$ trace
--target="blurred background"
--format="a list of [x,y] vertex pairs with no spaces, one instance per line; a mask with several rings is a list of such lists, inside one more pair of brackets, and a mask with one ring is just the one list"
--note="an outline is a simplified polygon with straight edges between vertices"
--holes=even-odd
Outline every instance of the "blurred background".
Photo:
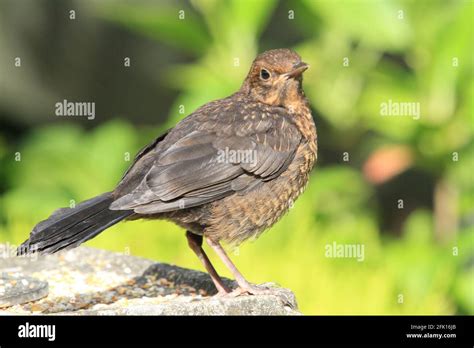
[[[58,207],[68,206],[113,188],[131,162],[136,151],[205,102],[227,96],[239,88],[254,57],[263,50],[286,47],[296,50],[312,68],[305,73],[304,84],[318,129],[319,159],[307,189],[288,214],[256,242],[248,242],[230,253],[240,270],[251,282],[276,282],[295,291],[301,311],[306,314],[474,314],[474,239],[473,46],[473,1],[275,1],[271,0],[199,1],[140,1],[0,0],[0,242],[17,244],[26,239],[32,227]],[[118,224],[86,244],[197,269],[203,268],[187,246],[184,231],[170,223],[159,221],[137,221]],[[95,118],[55,116],[55,103],[64,101],[95,102]],[[326,246],[334,243],[364,245],[365,259],[325,257]],[[413,102],[420,106],[420,115],[383,116],[382,106],[392,102]],[[221,274],[231,276],[211,252],[209,253]]]

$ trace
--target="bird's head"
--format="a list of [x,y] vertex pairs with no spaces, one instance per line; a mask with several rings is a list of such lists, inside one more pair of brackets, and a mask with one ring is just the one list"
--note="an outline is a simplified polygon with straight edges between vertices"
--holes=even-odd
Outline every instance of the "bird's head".
[[304,93],[302,87],[302,73],[310,66],[302,61],[300,57],[296,52],[289,49],[276,49],[264,52],[257,56],[253,63],[248,75],[243,84],[241,90],[255,100],[269,105],[284,107],[290,109],[295,107],[304,100]]

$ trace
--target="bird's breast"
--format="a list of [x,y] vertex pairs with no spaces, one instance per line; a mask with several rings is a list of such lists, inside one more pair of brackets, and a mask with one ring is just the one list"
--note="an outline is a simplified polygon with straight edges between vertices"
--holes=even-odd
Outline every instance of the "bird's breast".
[[205,221],[206,228],[205,233],[217,240],[223,240],[232,244],[239,244],[248,239],[257,238],[260,234],[278,221],[293,205],[297,199],[304,191],[308,183],[310,172],[316,159],[312,144],[305,142],[298,147],[294,159],[285,172],[278,177],[261,185],[256,189],[241,195],[235,194],[225,198],[212,205],[210,218]]

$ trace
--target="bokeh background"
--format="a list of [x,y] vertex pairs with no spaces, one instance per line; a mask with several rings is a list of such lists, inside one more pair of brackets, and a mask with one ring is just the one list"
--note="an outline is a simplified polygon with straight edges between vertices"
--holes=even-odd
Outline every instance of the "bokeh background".
[[[319,159],[306,192],[280,222],[257,240],[231,251],[237,265],[252,282],[274,281],[295,291],[302,312],[308,314],[474,314],[474,241],[473,46],[473,1],[275,1],[271,0],[199,1],[108,1],[0,0],[0,242],[21,243],[35,224],[56,209],[112,189],[137,150],[205,102],[229,95],[239,88],[255,55],[266,49],[286,47],[295,49],[312,68],[305,73],[304,87],[312,107],[319,134]],[[86,244],[96,247],[123,252],[197,269],[203,268],[187,246],[183,230],[165,221],[137,221],[118,224]],[[55,117],[55,103],[65,100],[96,103],[96,119],[81,117]],[[325,257],[325,246],[334,242],[365,245],[365,260]],[[420,117],[381,115],[381,104],[387,101],[420,103]],[[210,252],[220,274],[230,275]]]

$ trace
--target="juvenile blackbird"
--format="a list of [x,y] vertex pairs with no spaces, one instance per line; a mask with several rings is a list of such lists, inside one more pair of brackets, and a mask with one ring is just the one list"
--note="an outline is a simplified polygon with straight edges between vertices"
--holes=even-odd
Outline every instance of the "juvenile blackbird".
[[123,219],[168,219],[185,228],[189,246],[197,255],[210,275],[219,293],[229,293],[201,246],[204,238],[233,274],[239,287],[236,292],[255,294],[263,290],[247,282],[229,258],[220,243],[224,242],[236,245],[251,237],[256,237],[280,218],[304,190],[317,157],[316,129],[307,100],[302,89],[302,74],[308,67],[294,51],[287,49],[274,49],[258,55],[239,91],[226,98],[205,104],[141,150],[114,190],[80,203],[74,208],[60,208],[47,219],[37,224],[26,241],[18,249],[18,255],[36,252],[48,254],[78,246]]

